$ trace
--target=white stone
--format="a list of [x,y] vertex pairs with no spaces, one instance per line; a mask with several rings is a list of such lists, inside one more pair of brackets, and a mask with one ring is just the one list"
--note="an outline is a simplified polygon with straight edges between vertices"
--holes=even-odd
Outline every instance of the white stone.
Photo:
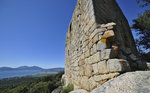
[[106,24],[102,24],[101,27],[104,28],[111,26],[115,26],[117,24],[113,22]]
[[92,65],[86,64],[83,70],[85,70],[85,74],[88,78],[89,77],[92,75]]
[[109,70],[108,70],[107,66],[106,61],[101,61],[99,62],[98,63],[98,70],[100,74],[108,73]]
[[102,38],[105,38],[106,40],[106,38],[115,36],[115,34],[113,30],[109,30],[105,32]]
[[89,80],[89,81],[90,90],[94,90],[92,89],[96,88],[97,84],[92,76]]
[[112,50],[110,49],[105,49],[101,51],[101,60],[103,60],[110,59],[111,53]]
[[80,81],[81,85],[81,88],[84,89],[88,90],[89,91],[90,90],[89,86],[89,82],[88,77],[84,76],[83,76]]
[[100,41],[97,43],[97,50],[104,50],[107,46],[105,45],[107,44]]
[[109,59],[107,62],[107,68],[109,68],[109,72],[118,72],[129,71],[130,69],[129,63],[125,60],[121,59]]
[[98,64],[96,63],[92,65],[93,69],[93,74],[98,74],[99,73],[98,68]]
[[101,58],[100,53],[101,52],[97,52],[97,53],[92,56],[91,55],[88,59],[88,63],[90,64],[93,64],[100,61]]

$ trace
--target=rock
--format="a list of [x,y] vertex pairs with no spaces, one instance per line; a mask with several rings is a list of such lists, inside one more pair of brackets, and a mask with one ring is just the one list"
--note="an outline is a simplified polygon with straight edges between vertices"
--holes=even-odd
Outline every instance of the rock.
[[51,93],[60,93],[62,89],[62,86],[59,86],[59,87],[52,91]]
[[81,89],[80,89],[79,90],[75,90],[69,93],[90,93],[85,90]]
[[129,63],[125,60],[121,59],[109,59],[107,62],[107,68],[109,68],[109,72],[118,72],[129,71],[130,69]]
[[117,78],[112,79],[105,83],[103,85],[98,88],[94,89],[91,93],[150,93],[150,71],[139,71],[135,72],[130,72],[123,74],[122,75],[117,77]]

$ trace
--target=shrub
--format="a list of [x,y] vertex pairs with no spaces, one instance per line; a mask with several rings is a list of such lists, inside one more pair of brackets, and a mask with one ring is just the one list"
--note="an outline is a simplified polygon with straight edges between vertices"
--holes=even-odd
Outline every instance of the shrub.
[[69,84],[67,87],[62,89],[61,93],[68,93],[74,90],[74,88],[73,84]]

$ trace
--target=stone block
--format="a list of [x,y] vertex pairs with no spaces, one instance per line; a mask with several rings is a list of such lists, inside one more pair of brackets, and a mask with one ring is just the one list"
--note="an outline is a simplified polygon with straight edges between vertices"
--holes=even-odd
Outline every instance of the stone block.
[[98,62],[98,68],[99,74],[102,74],[110,72],[109,71],[107,67],[107,65],[106,61],[102,61]]
[[93,64],[100,61],[101,58],[100,53],[101,52],[97,52],[97,53],[93,55],[88,58],[88,62],[89,64]]
[[85,58],[84,54],[82,54],[80,58],[81,60]]
[[80,73],[79,71],[80,75],[80,76],[84,76],[85,75],[85,71],[84,66],[80,66]]
[[100,40],[97,44],[97,50],[103,50],[107,47],[106,44],[106,39],[104,39]]
[[110,49],[105,49],[101,51],[101,60],[105,60],[113,58],[116,58],[118,55],[118,51]]
[[108,29],[102,28],[97,28],[99,29],[95,29],[93,33],[90,35],[89,40],[93,39],[95,35],[100,34],[98,33],[102,33]]
[[93,55],[94,54],[94,50],[93,46],[90,50],[90,55]]
[[85,76],[83,76],[82,78],[81,76],[80,84],[81,82],[81,87],[82,89],[86,89],[88,92],[90,90],[89,83],[89,78]]
[[104,28],[111,26],[115,26],[117,24],[113,22],[106,24],[102,24],[101,27]]
[[108,73],[110,74],[99,75],[95,75],[94,78],[96,82],[102,81],[105,80],[111,79],[115,77],[121,75],[118,73]]
[[107,29],[109,30],[113,30],[113,26],[108,26]]
[[86,64],[87,65],[84,65],[85,74],[88,78],[89,77],[92,75],[92,65]]
[[93,43],[97,43],[99,40],[99,36],[100,35],[96,34],[93,39]]
[[130,67],[128,61],[121,59],[109,59],[107,62],[107,67],[109,70],[109,72],[118,72],[129,71],[130,69]]
[[129,55],[130,59],[134,61],[138,60],[138,59],[134,54],[130,54],[132,55]]
[[89,44],[89,48],[90,48],[94,45],[93,40],[94,39],[90,40]]
[[97,51],[97,45],[95,43],[93,46],[93,53],[95,54]]
[[98,64],[96,63],[94,64],[92,64],[93,70],[93,74],[98,74],[99,73],[98,68]]
[[86,58],[90,56],[90,51],[88,51],[90,50],[86,51],[84,55],[85,55],[85,59]]
[[131,52],[132,52],[130,48],[121,48],[122,51],[126,54],[131,54]]
[[89,83],[90,91],[97,87],[97,83],[95,81],[93,77],[92,76],[89,80]]
[[90,28],[89,32],[92,33],[96,28],[96,24],[92,24],[94,25]]
[[101,60],[103,60],[110,59],[111,53],[112,50],[110,49],[105,49],[101,51]]
[[78,66],[79,65],[78,61],[76,61],[71,65],[74,67]]
[[137,60],[139,61],[136,61],[138,66],[138,69],[143,70],[147,69],[148,67],[147,62],[141,60]]
[[115,35],[113,30],[109,30],[107,31],[106,31],[102,37],[102,39],[106,39],[112,37],[116,36]]
[[85,64],[85,60],[84,59],[79,61],[79,66],[84,65]]

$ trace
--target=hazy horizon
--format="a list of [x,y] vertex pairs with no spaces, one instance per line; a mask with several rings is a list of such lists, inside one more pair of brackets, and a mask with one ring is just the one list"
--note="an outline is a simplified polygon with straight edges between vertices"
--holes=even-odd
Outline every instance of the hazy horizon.
[[63,67],[53,67],[49,68],[51,67],[47,68],[46,68],[34,65],[32,66],[24,65],[22,66],[18,66],[14,67],[8,66],[0,66],[0,68],[5,67],[13,68],[26,67],[39,67],[45,69],[58,68],[65,68]]

